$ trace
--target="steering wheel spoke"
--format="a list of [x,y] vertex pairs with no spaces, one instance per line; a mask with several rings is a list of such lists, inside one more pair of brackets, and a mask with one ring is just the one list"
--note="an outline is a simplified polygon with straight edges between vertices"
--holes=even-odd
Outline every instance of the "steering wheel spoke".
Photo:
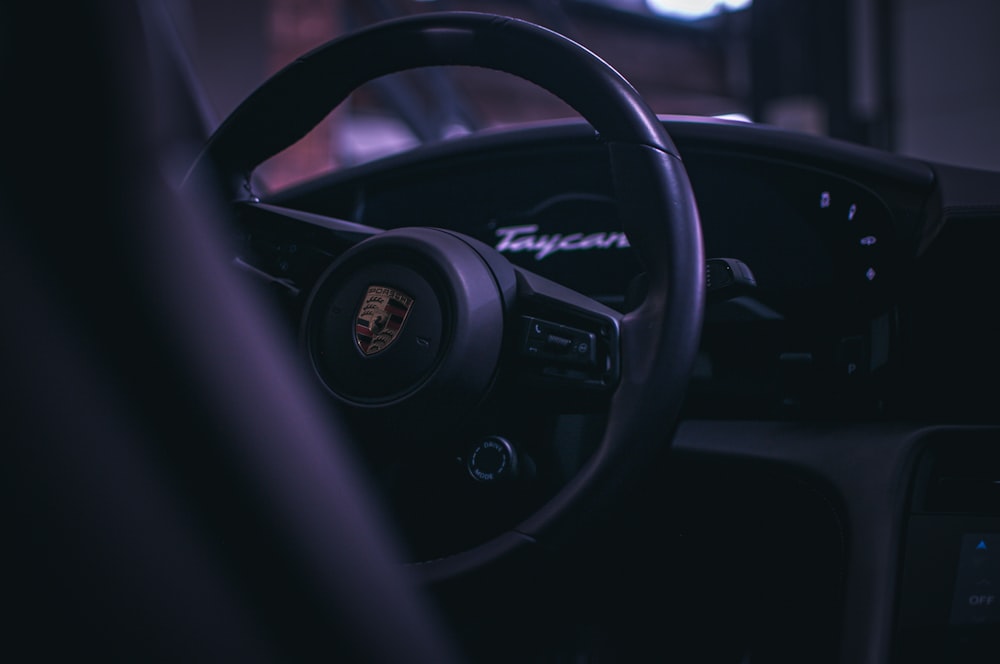
[[236,202],[232,207],[237,231],[235,266],[259,284],[276,289],[281,294],[294,301],[315,282],[320,274],[332,260],[358,243],[382,232],[381,229],[344,220],[253,200]]
[[255,201],[242,201],[237,204],[237,210],[248,217],[255,217],[265,224],[293,233],[297,227],[300,232],[316,231],[321,228],[320,236],[352,246],[369,237],[381,233],[382,229],[350,221],[286,207]]
[[588,297],[529,271],[516,268],[517,296],[515,312],[509,324],[511,363],[511,382],[517,391],[533,400],[539,399],[555,412],[577,412],[606,408],[620,377],[620,349],[619,332],[622,314]]

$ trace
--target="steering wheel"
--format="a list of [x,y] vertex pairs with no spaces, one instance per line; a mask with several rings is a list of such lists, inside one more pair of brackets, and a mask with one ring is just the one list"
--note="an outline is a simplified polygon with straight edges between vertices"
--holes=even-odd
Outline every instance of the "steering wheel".
[[[704,263],[696,201],[678,152],[660,122],[629,83],[596,55],[563,36],[525,21],[480,13],[442,12],[392,20],[334,40],[302,56],[261,85],[217,128],[193,167],[188,180],[208,175],[229,186],[235,196],[248,190],[253,169],[305,135],[356,88],[380,76],[418,67],[460,65],[494,69],[528,80],[561,98],[588,120],[608,152],[621,224],[645,271],[647,286],[643,302],[624,314],[512,264],[493,248],[456,231],[415,226],[380,231],[265,204],[244,195],[240,206],[261,209],[284,224],[306,224],[354,236],[353,244],[323,273],[309,295],[300,329],[304,360],[326,394],[347,412],[359,431],[375,431],[364,442],[366,454],[394,454],[403,438],[407,448],[428,449],[463,424],[453,413],[480,412],[498,392],[530,393],[535,400],[556,403],[600,397],[607,398],[607,427],[597,449],[570,481],[517,523],[459,550],[436,551],[413,566],[424,578],[443,579],[485,565],[533,543],[579,526],[580,516],[608,497],[670,439],[699,342],[704,298]],[[503,437],[472,435],[467,471],[489,482],[512,470],[518,451]]]
[[[162,127],[151,122],[156,92],[157,45],[148,36],[150,2],[74,4],[65,21],[50,22],[32,5],[6,11],[5,83],[13,98],[36,101],[11,107],[18,130],[45,142],[14,144],[0,196],[6,226],[0,261],[18,276],[0,285],[18,324],[6,326],[0,352],[6,376],[5,521],[11,533],[6,597],[12,612],[8,650],[54,659],[70,650],[125,660],[298,661],[310,655],[368,661],[455,661],[440,625],[417,594],[350,455],[336,443],[349,437],[306,385],[296,359],[280,345],[281,332],[220,256],[228,246],[217,227],[219,198],[201,175],[244,178],[263,160],[302,135],[354,87],[373,76],[414,66],[468,64],[497,68],[533,80],[566,99],[591,121],[609,147],[625,229],[650,275],[643,304],[623,317],[505,263],[504,259],[463,235],[426,228],[374,234],[342,257],[314,293],[317,307],[371,263],[417,272],[440,302],[470,307],[479,300],[499,327],[486,336],[500,369],[511,356],[522,306],[617,327],[606,343],[611,373],[593,388],[610,392],[609,423],[600,448],[573,481],[516,527],[472,549],[414,567],[433,576],[456,575],[552,534],[628,477],[670,434],[696,347],[702,309],[702,253],[694,202],[683,167],[660,124],[631,87],[599,59],[570,41],[521,21],[471,14],[430,15],[374,27],[312,52],[267,82],[219,128],[179,193],[167,180]],[[455,309],[446,319],[450,336],[433,367],[390,395],[360,395],[351,384],[332,399],[378,413],[435,392],[438,371],[452,371],[479,391],[490,389],[481,366],[462,378],[463,347],[480,318]],[[12,58],[43,40],[62,46],[39,54],[44,68],[19,68]],[[392,346],[368,359],[390,362],[415,329],[407,320]],[[59,153],[69,173],[53,197],[50,156]],[[542,377],[542,388],[560,393],[574,376]],[[62,117],[68,91],[79,103],[74,124]],[[98,213],[81,224],[81,201]],[[478,281],[473,285],[438,280],[442,275]],[[37,72],[45,70],[47,85],[37,86]]]

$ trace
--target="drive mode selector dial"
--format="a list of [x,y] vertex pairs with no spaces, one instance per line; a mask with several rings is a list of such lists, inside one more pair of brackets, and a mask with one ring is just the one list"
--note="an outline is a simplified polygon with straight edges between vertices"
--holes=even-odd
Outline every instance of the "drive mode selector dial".
[[473,447],[467,461],[467,469],[472,478],[481,482],[492,483],[511,480],[517,478],[519,462],[517,454],[511,443],[504,438],[497,436],[490,436],[483,440]]

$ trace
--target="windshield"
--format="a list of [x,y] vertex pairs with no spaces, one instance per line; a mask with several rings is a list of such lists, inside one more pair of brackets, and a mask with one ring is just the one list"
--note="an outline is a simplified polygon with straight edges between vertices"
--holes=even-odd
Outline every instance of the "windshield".
[[[992,119],[1000,107],[1000,87],[984,63],[1000,61],[998,47],[984,26],[998,24],[1000,3],[970,0],[958,4],[940,1],[888,3],[869,0],[806,2],[794,0],[267,0],[199,3],[172,0],[173,13],[197,83],[213,116],[205,122],[211,128],[267,77],[298,56],[336,36],[390,18],[424,12],[450,10],[482,11],[523,18],[567,35],[607,61],[636,87],[656,113],[667,115],[721,116],[769,124],[952,163],[991,168],[999,167],[1000,133]],[[414,70],[376,80],[360,88],[306,138],[262,166],[257,173],[268,189],[280,188],[341,167],[358,164],[422,144],[501,127],[576,116],[575,112],[555,97],[516,77],[480,69],[455,67]],[[969,93],[945,106],[937,88]],[[943,27],[969,25],[957,35]],[[975,99],[977,105],[963,106],[961,99]],[[966,117],[960,124],[953,121],[957,113]]]

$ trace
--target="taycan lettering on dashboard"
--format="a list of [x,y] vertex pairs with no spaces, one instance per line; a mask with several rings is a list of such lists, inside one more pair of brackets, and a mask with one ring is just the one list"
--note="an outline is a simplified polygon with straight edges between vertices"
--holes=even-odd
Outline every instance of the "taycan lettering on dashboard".
[[495,248],[500,252],[514,253],[533,252],[535,260],[541,260],[554,253],[598,249],[620,249],[630,247],[624,232],[600,232],[588,234],[577,232],[565,234],[537,235],[538,225],[524,225],[498,228],[495,233],[500,239]]

